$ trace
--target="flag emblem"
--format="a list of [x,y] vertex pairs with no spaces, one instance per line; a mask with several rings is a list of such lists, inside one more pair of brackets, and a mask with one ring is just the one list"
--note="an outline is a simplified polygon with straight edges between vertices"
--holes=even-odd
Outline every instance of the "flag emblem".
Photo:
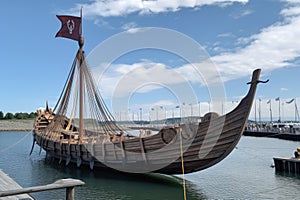
[[64,15],[57,15],[57,17],[61,22],[61,28],[57,33],[55,37],[63,37],[78,41],[80,41],[81,29],[81,17],[72,16]]
[[70,34],[72,35],[75,25],[74,20],[68,20],[67,25],[68,29]]

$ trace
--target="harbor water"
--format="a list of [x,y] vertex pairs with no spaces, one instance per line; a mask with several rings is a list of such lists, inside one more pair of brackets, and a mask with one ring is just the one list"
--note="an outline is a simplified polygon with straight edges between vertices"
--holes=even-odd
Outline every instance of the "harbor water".
[[[29,156],[32,143],[32,135],[27,132],[0,132],[0,168],[23,187],[28,187],[48,184],[63,178],[73,178],[82,180],[86,183],[84,186],[75,188],[75,199],[103,199],[107,200],[114,199],[120,199],[124,200],[135,199],[155,200],[160,199],[183,199],[183,191],[181,175],[171,176],[156,174],[126,174],[107,171],[95,172],[88,169],[79,169],[75,167],[65,167],[65,164],[58,165],[45,158],[45,152],[36,146],[31,156]],[[187,194],[187,199],[284,199],[300,199],[300,176],[275,173],[275,169],[270,166],[273,165],[273,157],[292,157],[295,149],[300,146],[300,142],[296,142],[271,138],[260,138],[243,136],[234,151],[225,159],[216,165],[208,169],[198,172],[185,175]],[[32,193],[35,198],[44,200],[65,199],[65,190],[57,190],[38,193]]]

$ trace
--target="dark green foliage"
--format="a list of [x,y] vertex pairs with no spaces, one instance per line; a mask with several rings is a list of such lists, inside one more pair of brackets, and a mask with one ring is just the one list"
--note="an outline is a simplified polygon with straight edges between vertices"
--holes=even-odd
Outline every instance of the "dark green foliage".
[[4,118],[7,119],[13,119],[14,118],[14,114],[13,114],[9,112],[7,113],[6,114]]
[[37,117],[37,113],[36,112],[32,112],[29,114],[25,112],[24,113],[22,112],[18,112],[14,114],[9,112],[4,115],[4,114],[1,110],[0,113],[0,120],[9,119],[32,119],[36,117]]
[[37,113],[36,112],[32,112],[29,114],[29,118],[36,118],[37,117]]
[[19,119],[28,119],[29,118],[29,114],[28,113],[24,113],[20,112],[21,113],[15,113],[14,118]]

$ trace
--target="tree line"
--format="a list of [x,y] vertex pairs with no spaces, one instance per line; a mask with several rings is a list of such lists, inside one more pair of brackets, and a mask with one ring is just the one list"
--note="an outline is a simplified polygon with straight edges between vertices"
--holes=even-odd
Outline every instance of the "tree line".
[[9,112],[5,114],[1,111],[0,112],[0,120],[16,119],[32,119],[36,117],[37,117],[37,113],[35,112],[28,113],[24,112],[18,112],[14,114]]

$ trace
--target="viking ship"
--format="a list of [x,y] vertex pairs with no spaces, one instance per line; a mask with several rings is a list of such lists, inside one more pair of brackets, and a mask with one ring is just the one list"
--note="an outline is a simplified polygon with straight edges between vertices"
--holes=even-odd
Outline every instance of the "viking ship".
[[[71,162],[79,167],[88,166],[94,170],[110,169],[133,173],[140,173],[153,172],[165,174],[173,174],[190,173],[202,170],[212,166],[224,159],[234,149],[241,137],[248,119],[253,101],[259,81],[260,69],[255,70],[249,83],[250,87],[248,92],[235,109],[228,113],[220,116],[215,113],[207,113],[199,123],[182,123],[172,126],[165,126],[156,133],[151,134],[150,130],[142,131],[140,135],[130,134],[127,128],[118,124],[104,102],[88,67],[83,49],[83,40],[79,39],[79,48],[62,92],[55,107],[51,110],[47,105],[45,110],[38,110],[38,116],[35,121],[33,134],[34,142],[46,151],[47,156],[54,158],[61,164],[69,165]],[[90,113],[93,117],[87,118],[83,117],[86,112]],[[79,113],[79,117],[75,117],[74,112]],[[87,112],[86,104],[91,108]],[[72,107],[71,112],[66,108]]]

